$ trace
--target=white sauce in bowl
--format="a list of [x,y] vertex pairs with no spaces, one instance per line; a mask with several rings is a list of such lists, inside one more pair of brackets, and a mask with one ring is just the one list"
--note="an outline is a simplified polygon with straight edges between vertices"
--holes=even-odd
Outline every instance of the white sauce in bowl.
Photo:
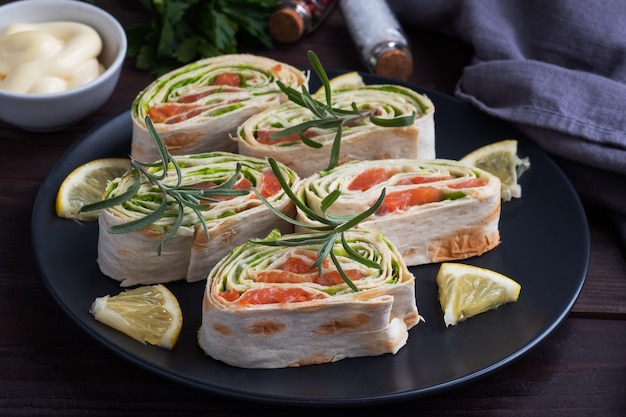
[[85,84],[95,79],[104,71],[104,66],[97,60],[102,48],[102,41],[98,33],[89,26],[81,23],[60,21],[43,23],[15,23],[8,26],[0,36],[0,90],[18,93],[50,93],[68,90]]

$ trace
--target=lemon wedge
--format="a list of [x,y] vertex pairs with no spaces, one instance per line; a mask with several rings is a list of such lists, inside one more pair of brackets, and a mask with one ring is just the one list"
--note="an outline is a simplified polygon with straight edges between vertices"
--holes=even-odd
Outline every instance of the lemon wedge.
[[56,212],[59,217],[76,219],[84,221],[96,220],[98,216],[98,211],[80,213],[81,206],[98,201],[102,198],[103,192],[110,181],[121,176],[131,168],[130,160],[125,158],[103,158],[88,162],[78,167],[69,174],[63,181],[57,193],[55,206]]
[[444,320],[446,327],[455,325],[468,318],[499,307],[504,304],[517,301],[521,290],[520,284],[508,277],[492,270],[470,265],[457,263],[442,263],[438,272],[436,279],[439,289],[439,299],[444,315]]
[[90,312],[97,320],[125,334],[142,343],[147,343],[171,350],[177,342],[182,328],[183,318],[179,303],[175,296],[168,288],[161,284],[142,286],[124,291],[116,295],[110,295],[96,298],[91,307]]
[[524,171],[530,168],[530,162],[528,158],[520,158],[517,154],[517,140],[509,139],[487,145],[477,149],[468,154],[459,160],[462,164],[479,168],[484,170],[498,177],[501,181],[501,200],[508,201],[514,198],[520,198],[522,194],[521,185],[518,184],[518,180]]
[[[335,90],[355,88],[365,86],[363,79],[359,73],[355,71],[352,72],[344,73],[329,80],[331,90]],[[324,86],[322,85],[316,92],[315,94],[324,94]]]

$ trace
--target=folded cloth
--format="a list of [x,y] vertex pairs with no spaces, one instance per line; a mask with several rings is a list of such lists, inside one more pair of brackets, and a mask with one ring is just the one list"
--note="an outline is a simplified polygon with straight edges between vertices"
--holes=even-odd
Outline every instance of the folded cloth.
[[[551,155],[568,162],[566,172],[582,198],[626,216],[626,194],[623,190],[626,180],[626,26],[626,9],[623,0],[606,0],[596,3],[585,0],[450,0],[433,2],[424,0],[387,0],[390,6],[404,26],[436,31],[459,38],[474,48],[473,61],[464,69],[454,94],[490,115],[509,121]],[[597,180],[601,182],[608,193],[598,193]]]

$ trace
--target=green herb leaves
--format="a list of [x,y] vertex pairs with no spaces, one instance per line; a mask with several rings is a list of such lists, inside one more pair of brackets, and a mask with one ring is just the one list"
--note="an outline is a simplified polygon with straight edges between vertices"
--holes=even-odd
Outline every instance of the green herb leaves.
[[272,47],[272,41],[267,28],[267,20],[278,0],[139,0],[140,4],[150,13],[151,19],[149,24],[139,25],[127,29],[128,45],[128,55],[136,59],[136,68],[148,71],[155,76],[159,76],[182,65],[204,58],[237,52],[238,40],[245,37],[252,41],[259,42],[268,47]]
[[[182,223],[185,208],[191,209],[201,223],[208,239],[208,227],[201,211],[209,208],[211,203],[219,202],[213,197],[222,196],[232,197],[248,194],[249,190],[239,189],[232,189],[240,174],[240,166],[238,165],[235,173],[226,181],[214,187],[206,188],[183,187],[182,182],[182,175],[180,166],[168,151],[161,141],[150,118],[146,117],[146,125],[154,141],[160,156],[159,162],[149,164],[140,162],[134,159],[131,160],[132,170],[130,174],[136,177],[132,187],[126,191],[114,197],[104,199],[98,202],[83,206],[80,211],[90,211],[104,209],[121,204],[133,198],[141,188],[142,182],[142,176],[149,182],[159,189],[163,197],[157,209],[138,219],[109,228],[109,233],[118,234],[128,233],[142,229],[151,225],[161,218],[172,200],[178,205],[178,212],[174,222],[167,235],[161,240],[156,253],[161,254],[164,243],[175,235]],[[164,182],[172,168],[175,172],[175,185],[169,185]]]
[[[127,203],[136,196],[144,184],[149,184],[157,197],[151,202],[150,211],[138,219],[109,228],[109,233],[118,234],[132,232],[151,226],[164,216],[168,216],[172,222],[156,250],[160,256],[164,242],[174,237],[183,223],[183,218],[191,212],[196,215],[208,238],[208,227],[202,212],[218,201],[216,197],[248,195],[248,190],[232,189],[240,175],[241,166],[237,165],[236,171],[229,179],[214,187],[202,188],[184,185],[181,167],[161,141],[149,116],[144,121],[158,151],[160,161],[153,163],[145,163],[131,159],[132,170],[124,178],[135,179],[123,193],[83,207],[82,211],[100,210]],[[371,207],[357,215],[341,216],[330,214],[328,210],[341,194],[338,190],[331,193],[321,202],[322,216],[316,213],[300,200],[282,174],[277,161],[269,157],[268,162],[283,191],[306,216],[318,222],[318,225],[304,224],[284,214],[276,208],[253,186],[254,193],[276,216],[289,223],[311,230],[310,234],[294,236],[286,235],[276,239],[261,239],[254,242],[272,246],[297,246],[313,244],[319,245],[318,258],[312,267],[322,273],[323,262],[330,258],[345,283],[354,291],[359,290],[343,270],[336,254],[336,245],[341,245],[341,254],[370,268],[382,269],[379,264],[363,256],[351,247],[344,233],[375,213],[385,199],[385,189]],[[320,143],[305,136],[304,132],[309,128],[336,129],[328,170],[338,165],[342,132],[345,126],[360,119],[368,118],[373,124],[384,127],[400,127],[413,125],[416,114],[394,118],[377,118],[371,109],[360,109],[353,103],[350,109],[341,109],[333,107],[331,86],[328,77],[316,55],[310,51],[308,55],[314,69],[324,86],[325,100],[321,101],[311,95],[305,87],[298,91],[279,82],[279,87],[291,101],[311,111],[315,118],[271,135],[277,137],[297,133],[304,143],[312,147],[322,147]],[[155,31],[149,35],[154,43],[144,47],[160,49],[162,54],[174,47],[173,57],[184,58],[192,55],[186,48],[198,48],[210,52],[199,45],[206,41],[188,35],[181,44],[164,36],[169,33],[176,37],[186,31],[177,25],[198,1],[173,1],[155,2],[143,0],[146,5],[152,5],[162,18],[158,39]],[[215,30],[210,43],[216,47],[228,48],[227,38],[234,33],[229,31],[238,26],[225,23],[218,10],[212,10],[212,14],[204,16]],[[227,9],[233,14],[246,1],[230,2],[228,8],[218,0],[206,3],[212,5],[220,4],[222,12]],[[150,66],[151,62],[145,54],[141,59],[148,59],[143,63]],[[246,18],[240,15],[238,22]]]
[[326,212],[340,195],[339,190],[332,191],[322,202],[323,216],[318,215],[296,196],[283,177],[275,160],[269,158],[270,165],[283,190],[299,209],[306,213],[307,217],[322,223],[321,227],[302,223],[285,215],[275,208],[253,187],[254,192],[275,215],[292,224],[308,228],[318,233],[305,237],[292,238],[288,236],[274,240],[254,240],[254,242],[270,246],[299,246],[313,244],[321,244],[316,262],[310,268],[317,269],[322,274],[322,264],[325,259],[330,258],[344,281],[354,292],[359,290],[344,272],[333,250],[336,241],[340,237],[342,246],[350,258],[367,266],[380,269],[380,265],[362,256],[352,249],[346,240],[344,233],[374,213],[383,202],[385,195],[384,188],[375,204],[365,211],[357,215],[345,216],[336,216]]
[[361,119],[368,118],[373,124],[384,127],[401,127],[413,125],[416,114],[394,118],[377,118],[373,109],[360,109],[352,102],[352,109],[343,109],[333,107],[330,81],[317,56],[313,51],[308,51],[308,57],[313,69],[323,84],[325,96],[325,103],[315,99],[303,85],[301,92],[291,87],[285,86],[283,82],[277,81],[280,88],[287,96],[290,101],[311,111],[316,118],[282,130],[269,136],[276,139],[297,133],[301,141],[306,145],[313,148],[322,148],[322,144],[306,137],[305,132],[308,128],[336,129],[327,170],[334,168],[339,163],[341,140],[344,127]]

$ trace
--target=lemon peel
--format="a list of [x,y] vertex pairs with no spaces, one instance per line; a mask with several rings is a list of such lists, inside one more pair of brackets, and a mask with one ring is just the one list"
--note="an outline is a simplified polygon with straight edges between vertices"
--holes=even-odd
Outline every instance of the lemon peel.
[[446,327],[455,325],[460,322],[477,315],[497,308],[505,304],[517,301],[521,290],[521,285],[513,279],[490,269],[459,263],[442,263],[438,272],[436,279],[439,289],[439,299],[444,315],[444,320]]
[[75,219],[83,221],[89,221],[97,219],[99,211],[85,212],[80,212],[81,207],[87,204],[96,202],[100,200],[106,187],[110,181],[122,175],[132,167],[128,158],[102,158],[90,161],[78,167],[65,177],[58,190],[55,203],[56,214],[60,217]]
[[[365,86],[365,82],[359,73],[355,71],[351,71],[337,76],[329,80],[330,87],[332,91],[336,90],[347,89],[352,89],[361,87]],[[315,93],[315,95],[322,94],[324,93],[324,86],[321,86]]]
[[522,195],[522,189],[518,181],[523,172],[530,168],[530,163],[529,158],[520,158],[517,153],[518,141],[514,139],[509,139],[483,146],[467,154],[459,160],[462,164],[479,168],[496,176],[501,180],[501,200],[508,201],[514,198],[520,198]]
[[178,301],[172,292],[162,284],[142,286],[127,290],[115,295],[108,295],[96,298],[92,304],[90,312],[96,320],[125,334],[142,343],[147,343],[171,350],[177,342],[182,328],[183,320],[182,311]]

